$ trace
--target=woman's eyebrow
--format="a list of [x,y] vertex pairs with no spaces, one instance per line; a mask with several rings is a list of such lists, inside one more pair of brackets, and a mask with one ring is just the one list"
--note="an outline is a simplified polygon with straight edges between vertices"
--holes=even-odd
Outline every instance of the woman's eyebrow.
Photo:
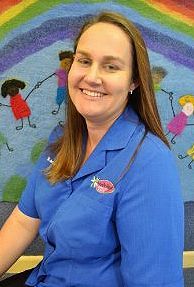
[[124,60],[119,57],[110,55],[106,55],[108,56],[104,56],[103,59],[106,61],[117,61],[121,63],[122,65],[126,65],[125,64]]
[[88,52],[81,50],[77,50],[75,54],[80,54],[85,56],[90,57],[90,54]]
[[[103,56],[103,60],[106,61],[117,61],[121,63],[122,65],[126,65],[125,64],[124,60],[123,60],[119,57],[111,55],[106,55],[108,56]],[[87,57],[91,57],[90,53],[87,52],[82,50],[78,50],[77,49],[76,54],[80,54]]]

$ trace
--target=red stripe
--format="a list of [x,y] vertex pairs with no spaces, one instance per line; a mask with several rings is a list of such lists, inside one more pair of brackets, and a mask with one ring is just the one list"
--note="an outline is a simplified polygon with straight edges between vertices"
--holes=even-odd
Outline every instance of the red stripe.
[[17,5],[19,3],[23,1],[21,0],[0,0],[0,14],[1,14],[13,6]]
[[190,11],[194,11],[194,4],[193,0],[174,0],[173,2],[177,4],[182,6],[183,7],[187,7],[185,8],[192,10]]
[[[189,0],[185,1],[177,0],[152,0],[153,3],[163,4],[167,7],[166,8],[171,10],[172,12],[171,11],[172,15],[174,10],[174,12],[177,12],[189,18],[193,21],[194,19],[194,4],[192,1],[193,9],[186,7],[185,4],[187,2],[192,2]],[[182,2],[182,6],[181,4]],[[178,3],[179,2],[181,3]]]

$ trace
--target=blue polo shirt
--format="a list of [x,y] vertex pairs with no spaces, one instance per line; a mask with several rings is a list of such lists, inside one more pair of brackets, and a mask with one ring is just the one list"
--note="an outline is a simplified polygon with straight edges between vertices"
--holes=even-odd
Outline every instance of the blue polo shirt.
[[[53,157],[47,150],[43,153],[34,170],[19,203],[19,209],[25,214],[31,217],[40,218],[41,222],[39,233],[45,243],[45,250],[43,260],[35,269],[26,281],[29,286],[43,287],[64,287],[68,286],[93,287],[183,287],[182,264],[183,240],[183,204],[181,194],[180,184],[174,159],[170,151],[159,138],[150,133],[147,134],[132,164],[128,166],[138,144],[141,140],[145,131],[144,127],[133,110],[129,106],[113,124],[85,163],[75,176],[70,179],[51,185],[45,177],[43,172],[45,168],[52,164]],[[51,141],[61,134],[60,130],[56,129],[51,136]]]

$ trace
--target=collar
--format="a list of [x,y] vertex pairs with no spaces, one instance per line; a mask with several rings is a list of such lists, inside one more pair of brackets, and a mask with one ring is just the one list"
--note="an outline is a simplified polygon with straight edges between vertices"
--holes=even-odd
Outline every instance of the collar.
[[76,180],[79,178],[98,171],[102,169],[106,166],[106,152],[113,150],[120,150],[125,148],[132,137],[137,127],[140,123],[138,116],[131,107],[128,106],[124,111],[108,130],[88,159],[72,180]]
[[130,139],[136,128],[140,123],[138,115],[135,112],[130,106],[127,106],[123,113],[119,116],[119,118],[115,121],[101,140],[97,146],[98,149],[103,150],[116,150],[124,148],[127,144]]

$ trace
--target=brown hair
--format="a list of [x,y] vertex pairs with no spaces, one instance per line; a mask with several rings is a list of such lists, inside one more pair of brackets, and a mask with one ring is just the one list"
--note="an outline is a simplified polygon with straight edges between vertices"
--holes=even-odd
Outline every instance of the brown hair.
[[59,54],[59,60],[62,61],[62,60],[67,58],[72,59],[73,57],[73,52],[71,51],[61,51]]
[[[120,14],[113,12],[108,12],[104,11],[90,20],[84,25],[75,41],[74,52],[75,54],[80,37],[88,28],[97,23],[101,22],[115,25],[121,28],[128,36],[133,48],[133,81],[138,83],[138,86],[129,97],[129,104],[133,107],[148,130],[159,137],[168,147],[169,145],[163,132],[157,107],[155,98],[150,66],[146,46],[139,31],[130,21]],[[77,111],[69,96],[68,95],[68,100],[66,114],[66,120],[63,137],[50,147],[56,156],[54,162],[46,171],[47,178],[52,183],[67,179],[74,175],[80,168],[84,157],[83,144],[83,135],[88,133],[87,132],[85,121],[83,117]]]

